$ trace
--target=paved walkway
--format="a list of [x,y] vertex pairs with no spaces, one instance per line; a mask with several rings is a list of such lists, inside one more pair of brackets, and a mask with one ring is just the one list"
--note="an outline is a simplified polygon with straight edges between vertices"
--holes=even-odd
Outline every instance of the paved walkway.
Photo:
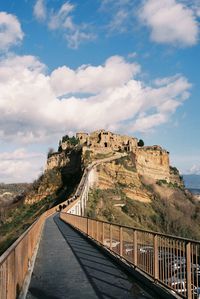
[[89,243],[68,225],[61,221],[57,215],[50,218],[46,221],[35,264],[35,265],[26,299],[80,299],[88,299],[105,298],[116,299],[114,298],[127,299],[131,298],[140,299],[156,299],[155,295],[151,296],[126,274],[116,266],[117,265],[96,248]]

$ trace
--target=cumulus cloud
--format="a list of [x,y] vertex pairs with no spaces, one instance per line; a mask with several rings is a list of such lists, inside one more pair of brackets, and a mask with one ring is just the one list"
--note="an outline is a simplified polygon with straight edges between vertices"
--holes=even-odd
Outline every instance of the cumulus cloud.
[[146,0],[142,6],[139,11],[139,17],[141,22],[150,28],[151,34],[151,39],[156,42],[166,44],[173,44],[183,46],[191,46],[196,44],[198,40],[198,25],[193,9],[187,6],[183,3],[180,3],[174,0]]
[[50,15],[50,19],[49,20],[48,25],[51,30],[61,30],[63,33],[64,37],[67,42],[69,47],[75,49],[77,49],[82,42],[89,40],[93,40],[96,36],[94,34],[90,32],[89,27],[87,24],[79,24],[81,25],[76,24],[73,20],[73,16],[70,14],[74,11],[75,7],[75,6],[69,2],[67,2],[62,5],[58,11],[52,11]]
[[44,0],[37,0],[34,6],[33,10],[34,16],[35,16],[37,20],[42,21],[44,21],[46,19],[47,13],[45,4]]
[[136,79],[136,76],[140,70],[140,66],[136,63],[130,63],[125,61],[123,57],[117,56],[110,57],[103,65],[94,66],[88,65],[84,65],[75,70],[65,66],[56,69],[49,75],[46,74],[45,66],[33,56],[13,56],[3,59],[0,63],[0,109],[1,117],[0,121],[1,129],[0,133],[1,139],[7,142],[10,140],[20,141],[22,143],[40,142],[45,140],[58,138],[67,131],[90,130],[101,128],[109,129],[114,128],[118,130],[123,129],[132,133],[138,131],[147,131],[152,129],[159,125],[168,122],[171,116],[187,97],[190,85],[185,77],[178,75],[174,80],[166,79],[161,86],[146,86],[144,82]]
[[12,46],[17,44],[22,41],[24,34],[21,28],[20,22],[18,21],[17,17],[11,14],[9,14],[5,12],[0,12],[0,51],[2,51],[6,50]]
[[13,152],[1,152],[0,155],[0,181],[7,183],[20,182],[30,182],[37,177],[40,172],[41,164],[43,164],[45,159],[44,155],[34,152],[29,152],[23,148],[18,148],[20,149],[17,149]]
[[112,56],[111,58],[107,59],[104,65],[95,67],[96,66],[86,65],[81,67],[76,70],[75,71],[65,66],[59,68],[53,71],[50,78],[52,86],[57,96],[59,96],[68,93],[75,93],[79,92],[90,93],[96,93],[109,88],[113,88],[124,84],[140,71],[140,66],[136,63],[129,63],[125,61],[122,57],[116,56]]

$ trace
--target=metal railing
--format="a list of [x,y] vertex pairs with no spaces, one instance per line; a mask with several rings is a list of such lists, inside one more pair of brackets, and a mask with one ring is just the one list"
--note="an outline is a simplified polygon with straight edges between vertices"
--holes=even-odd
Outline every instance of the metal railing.
[[62,212],[60,214],[60,218],[96,241],[100,244],[104,246],[121,259],[123,259],[131,265],[139,269],[164,286],[181,297],[191,299],[200,299],[200,242],[196,241],[139,229],[119,225],[92,219]]
[[30,269],[32,265],[32,259],[41,235],[44,223],[47,218],[56,212],[56,207],[55,207],[45,212],[24,232],[0,257],[0,299],[16,299],[19,295],[23,286],[26,276]]

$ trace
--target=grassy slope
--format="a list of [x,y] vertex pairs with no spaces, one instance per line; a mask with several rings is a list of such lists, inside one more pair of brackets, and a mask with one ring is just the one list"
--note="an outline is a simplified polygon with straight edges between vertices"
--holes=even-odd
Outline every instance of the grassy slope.
[[[172,184],[166,185],[159,182],[159,184],[155,186],[143,184],[143,188],[149,193],[151,194],[151,202],[147,203],[137,201],[129,198],[123,193],[121,185],[117,182],[114,189],[109,189],[105,190],[95,189],[91,190],[87,206],[86,215],[90,217],[113,222],[119,224],[137,227],[161,232],[195,239],[200,239],[200,202],[195,201],[190,194],[187,194],[184,189],[179,188]],[[127,160],[124,158],[117,162],[122,163],[127,167]],[[114,204],[123,203],[124,207],[115,207]],[[129,164],[129,171],[135,171],[134,166],[132,170]],[[165,196],[168,192],[171,195],[167,197]],[[113,200],[117,196],[119,200]]]

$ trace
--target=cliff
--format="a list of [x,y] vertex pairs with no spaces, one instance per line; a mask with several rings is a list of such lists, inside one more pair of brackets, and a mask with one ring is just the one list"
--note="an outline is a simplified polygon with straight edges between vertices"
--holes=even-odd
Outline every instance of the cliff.
[[137,227],[149,230],[159,231],[160,232],[198,239],[200,238],[199,226],[200,216],[200,203],[185,189],[177,171],[175,168],[169,168],[168,178],[172,176],[172,181],[167,181],[165,176],[158,180],[157,173],[153,172],[140,174],[135,166],[134,153],[129,153],[127,156],[111,162],[102,163],[95,168],[93,172],[93,183],[91,188],[87,205],[86,215],[91,217],[124,225]]
[[76,185],[79,181],[82,173],[82,150],[80,146],[76,146],[69,144],[69,146],[63,146],[63,148],[59,146],[59,151],[49,154],[48,157],[44,174],[41,175],[40,178],[33,183],[33,188],[26,197],[25,202],[27,204],[31,204],[39,201],[45,198],[52,197],[52,204],[60,198],[61,201],[65,199],[66,196],[70,194]]
[[111,162],[103,163],[96,167],[96,181],[92,187],[97,188],[103,190],[111,189],[115,190],[116,189],[120,190],[120,193],[132,199],[137,200],[143,202],[148,202],[151,200],[149,195],[147,191],[144,187],[141,181],[138,173],[135,168],[132,164],[131,158],[129,157],[124,157],[117,160]]

